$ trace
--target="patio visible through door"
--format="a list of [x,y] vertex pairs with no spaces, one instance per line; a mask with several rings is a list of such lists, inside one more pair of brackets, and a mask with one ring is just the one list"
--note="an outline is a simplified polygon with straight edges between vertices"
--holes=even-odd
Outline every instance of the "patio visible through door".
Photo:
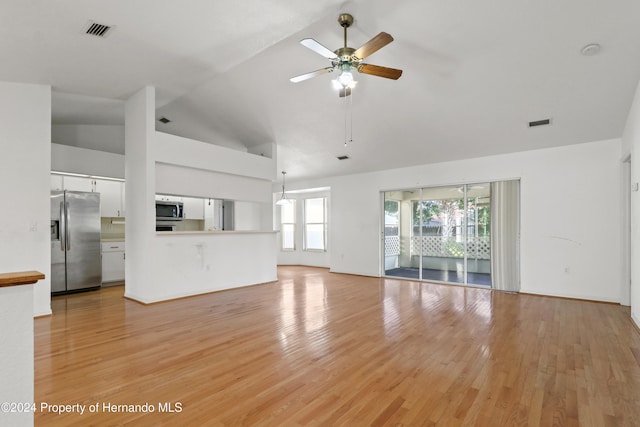
[[491,287],[491,186],[489,182],[454,186],[433,187],[384,192],[384,275],[422,280],[447,282]]

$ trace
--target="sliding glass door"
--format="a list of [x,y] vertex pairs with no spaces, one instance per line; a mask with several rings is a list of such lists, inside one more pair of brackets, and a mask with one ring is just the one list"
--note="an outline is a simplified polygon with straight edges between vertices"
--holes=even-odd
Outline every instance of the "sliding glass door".
[[420,272],[412,253],[412,229],[414,220],[412,210],[412,203],[415,197],[419,198],[420,190],[409,190],[407,191],[399,191],[385,192],[384,197],[384,253],[383,258],[385,275],[405,277],[415,279],[420,279]]
[[491,237],[490,233],[491,227],[490,221],[491,201],[491,188],[490,183],[484,183],[466,186],[466,283],[477,285],[491,286]]
[[384,262],[385,275],[415,279],[487,286],[491,286],[490,263],[490,183],[482,183],[471,185],[434,187],[384,193],[385,238],[384,251]]
[[449,187],[422,188],[422,200],[417,203],[417,211],[420,217],[420,225],[415,234],[415,253],[421,255],[422,263],[422,279],[458,283],[465,283],[464,257],[465,253],[464,214],[464,196],[463,187],[453,186]]

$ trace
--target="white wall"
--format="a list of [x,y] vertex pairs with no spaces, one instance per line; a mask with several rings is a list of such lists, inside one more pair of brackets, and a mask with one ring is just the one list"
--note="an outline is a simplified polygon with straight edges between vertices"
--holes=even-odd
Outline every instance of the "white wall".
[[223,199],[259,202],[265,203],[270,201],[271,183],[266,180],[209,170],[162,163],[156,163],[156,193],[161,194],[180,195],[192,197]]
[[125,177],[125,159],[124,155],[111,153],[83,148],[51,143],[51,171],[76,173],[97,176],[101,176],[121,179]]
[[[287,193],[286,198],[296,201],[295,251],[283,251],[281,248],[281,236],[278,232],[278,265],[300,265],[330,268],[330,252],[333,247],[333,243],[331,237],[332,220],[331,215],[331,202],[330,191],[321,191],[322,192]],[[327,217],[328,225],[327,248],[326,252],[310,251],[304,251],[304,198],[327,197]],[[281,218],[279,206],[274,203],[281,198],[282,192],[274,193],[273,200],[275,208],[275,226],[279,231]]]
[[[0,82],[0,145],[2,152],[0,159],[0,198],[3,202],[0,216],[0,272],[12,272],[34,270],[44,273],[47,278],[35,284],[0,289],[0,402],[34,402],[33,332],[33,316],[51,314],[50,301],[50,199],[49,195],[51,99],[51,90],[49,86]],[[33,414],[28,413],[14,416],[0,413],[0,425],[27,426],[33,425]]]
[[261,203],[237,201],[234,204],[234,230],[247,231],[272,230],[269,228],[263,228],[263,218],[267,211],[271,209],[271,203]]
[[99,125],[57,124],[52,126],[51,135],[52,142],[69,146],[79,147],[87,149],[95,150],[124,155],[125,145],[125,135],[124,126],[120,125]]
[[620,180],[621,172],[621,140],[608,140],[557,148],[540,150],[347,176],[313,182],[293,183],[288,189],[306,187],[331,185],[330,267],[331,271],[374,276],[380,275],[381,207],[380,191],[416,187],[492,181],[521,178],[521,292],[616,302],[620,301],[621,261],[621,230],[618,224],[618,212],[621,202]]
[[37,270],[45,274],[46,278],[34,285],[34,315],[50,315],[50,175],[51,153],[50,149],[51,115],[51,90],[49,86],[0,82],[0,142],[2,149],[0,160],[0,196],[4,208],[0,210],[0,256],[0,271],[5,272],[31,270]]
[[274,160],[267,157],[227,148],[161,132],[156,132],[154,139],[156,162],[170,164],[192,168],[218,172],[263,180],[274,181],[276,176]]
[[[631,209],[631,293],[631,315],[634,322],[640,327],[640,192],[632,190],[630,199]],[[631,182],[637,184],[640,180],[640,84],[636,91],[635,97],[627,121],[622,140],[622,147],[623,155],[631,154]]]

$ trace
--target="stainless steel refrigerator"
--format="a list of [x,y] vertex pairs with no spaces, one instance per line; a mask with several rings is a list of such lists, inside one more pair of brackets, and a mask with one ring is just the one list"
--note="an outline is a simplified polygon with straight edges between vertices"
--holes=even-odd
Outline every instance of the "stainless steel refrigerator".
[[100,288],[102,279],[100,228],[100,193],[65,191],[52,191],[51,197],[51,285],[53,294]]

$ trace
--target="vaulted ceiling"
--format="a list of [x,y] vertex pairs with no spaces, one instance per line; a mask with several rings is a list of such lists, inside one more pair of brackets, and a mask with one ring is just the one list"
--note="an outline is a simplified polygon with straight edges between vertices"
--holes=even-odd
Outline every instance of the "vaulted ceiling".
[[[464,1],[407,0],[392,2],[381,0],[330,1],[250,0],[227,2],[204,0],[169,1],[146,0],[4,0],[0,17],[0,80],[53,85],[53,124],[123,124],[123,101],[146,84],[157,87],[157,117],[167,116],[172,122],[156,124],[159,130],[239,149],[267,143],[277,144],[278,170],[286,170],[292,180],[391,168],[608,139],[620,137],[640,74],[640,3],[636,0],[544,0],[521,2],[506,0]],[[340,98],[331,86],[332,73],[294,84],[288,78],[331,65],[329,61],[299,44],[301,38],[311,37],[333,50],[341,47],[343,34],[336,17],[343,12],[354,14],[355,22],[349,30],[349,46],[356,48],[383,30],[396,40],[368,58],[366,62],[405,70],[398,81],[360,74],[352,97]],[[82,28],[91,20],[114,27],[106,38],[85,35]],[[602,46],[596,55],[581,55],[581,49],[592,42]],[[530,129],[527,122],[550,118],[552,124]],[[338,155],[349,155],[349,160],[337,161]]]

